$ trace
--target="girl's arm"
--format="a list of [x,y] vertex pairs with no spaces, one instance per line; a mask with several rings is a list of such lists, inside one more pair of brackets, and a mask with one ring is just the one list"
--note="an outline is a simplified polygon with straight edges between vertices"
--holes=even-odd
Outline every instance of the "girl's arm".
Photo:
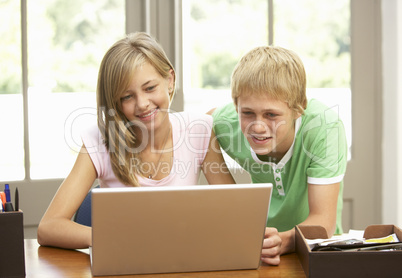
[[219,144],[214,132],[212,130],[207,153],[203,162],[202,167],[203,172],[209,184],[235,184],[235,181],[232,176],[226,164],[221,152]]
[[96,170],[84,145],[83,146],[70,173],[59,188],[39,224],[37,237],[39,245],[52,246],[73,249],[87,248],[92,244],[91,232],[91,228],[74,222],[71,219],[81,204],[95,180],[97,176]]

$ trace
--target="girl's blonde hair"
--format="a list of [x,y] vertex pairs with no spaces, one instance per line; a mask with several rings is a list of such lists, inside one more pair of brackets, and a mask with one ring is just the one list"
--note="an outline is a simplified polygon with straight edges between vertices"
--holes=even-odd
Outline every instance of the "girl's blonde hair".
[[260,95],[268,95],[276,99],[286,102],[293,111],[297,113],[303,114],[307,105],[306,88],[306,76],[304,67],[302,62],[298,55],[292,51],[280,47],[268,46],[254,48],[243,56],[236,66],[232,74],[231,87],[233,102],[237,105],[238,96],[255,94]]
[[101,63],[98,77],[97,96],[98,126],[109,154],[113,172],[122,183],[133,186],[140,186],[134,173],[139,173],[137,168],[139,160],[139,150],[133,123],[129,122],[122,112],[120,98],[127,89],[132,81],[135,70],[146,62],[152,65],[163,78],[169,78],[171,69],[173,72],[174,80],[173,85],[173,89],[170,94],[170,100],[172,100],[175,90],[175,80],[176,76],[172,65],[164,51],[158,42],[148,34],[141,32],[129,34],[124,38],[116,42],[106,53]]

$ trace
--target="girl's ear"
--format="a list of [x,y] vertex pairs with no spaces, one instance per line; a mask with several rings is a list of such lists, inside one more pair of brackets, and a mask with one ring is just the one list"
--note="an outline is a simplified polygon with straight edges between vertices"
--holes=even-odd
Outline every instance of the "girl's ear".
[[169,78],[168,76],[169,86],[170,88],[174,88],[175,81],[176,75],[175,77],[175,73],[173,69],[170,69],[169,72]]
[[173,98],[175,90],[175,77],[176,79],[175,73],[173,69],[170,69],[169,71],[169,75],[167,79],[168,79],[168,92],[170,100],[170,103],[173,99]]

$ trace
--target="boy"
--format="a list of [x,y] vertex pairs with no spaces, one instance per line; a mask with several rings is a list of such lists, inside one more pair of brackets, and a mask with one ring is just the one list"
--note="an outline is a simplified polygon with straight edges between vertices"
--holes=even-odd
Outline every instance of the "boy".
[[261,260],[269,264],[279,264],[279,255],[294,251],[295,224],[321,225],[326,229],[329,236],[342,233],[341,222],[343,182],[347,161],[347,145],[343,124],[336,113],[316,100],[306,101],[306,77],[303,64],[299,57],[291,51],[278,47],[267,46],[253,49],[242,58],[234,69],[231,86],[233,103],[217,109],[213,113],[215,132],[221,147],[250,174],[253,183],[272,183],[274,187],[267,225],[266,233]]

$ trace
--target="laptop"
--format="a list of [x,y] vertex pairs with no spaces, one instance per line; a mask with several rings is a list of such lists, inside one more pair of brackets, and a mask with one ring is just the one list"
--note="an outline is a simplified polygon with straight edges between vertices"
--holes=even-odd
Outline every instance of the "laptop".
[[92,274],[96,276],[188,272],[253,269],[257,269],[260,264],[260,257],[272,191],[272,184],[234,184],[230,185],[202,185],[163,187],[97,188],[92,190],[92,245],[90,251]]

